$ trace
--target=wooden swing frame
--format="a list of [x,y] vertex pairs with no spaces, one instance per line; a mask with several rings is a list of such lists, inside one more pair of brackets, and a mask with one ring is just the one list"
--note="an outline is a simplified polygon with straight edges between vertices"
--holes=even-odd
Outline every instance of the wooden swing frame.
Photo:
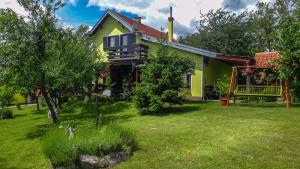
[[284,82],[280,81],[280,85],[267,86],[247,85],[243,85],[241,86],[250,87],[255,87],[266,88],[271,87],[276,88],[280,88],[280,94],[260,94],[254,93],[256,94],[250,93],[238,93],[237,91],[237,87],[239,87],[236,80],[238,75],[238,68],[258,68],[269,69],[276,66],[261,67],[263,66],[252,66],[248,65],[246,66],[238,66],[232,67],[232,71],[230,80],[230,84],[229,88],[227,92],[226,102],[226,106],[229,106],[230,104],[231,95],[233,95],[233,99],[235,105],[236,101],[236,97],[239,96],[247,96],[249,97],[254,96],[273,97],[285,97],[285,100],[286,108],[289,108],[290,106],[289,90],[288,83],[288,79],[285,79]]

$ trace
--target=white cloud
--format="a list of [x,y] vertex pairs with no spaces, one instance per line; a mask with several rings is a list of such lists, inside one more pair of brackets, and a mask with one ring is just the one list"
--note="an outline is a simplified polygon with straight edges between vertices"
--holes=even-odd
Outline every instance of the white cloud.
[[[200,12],[205,13],[212,9],[217,9],[223,7],[223,0],[89,0],[88,6],[97,6],[101,9],[115,9],[119,11],[123,11],[132,13],[137,14],[144,17],[143,23],[147,24],[159,30],[162,25],[165,29],[167,27],[168,9],[169,5],[173,6],[173,14],[175,19],[174,28],[177,34],[181,35],[187,32],[191,33],[191,32],[195,31],[195,26],[194,21],[199,19]],[[253,3],[245,6],[253,9]],[[269,0],[253,0],[256,1],[271,1]]]
[[79,0],[69,0],[70,3],[74,6],[78,5],[77,4],[77,1]]
[[17,0],[0,0],[0,8],[9,8],[13,10],[18,14],[22,15],[26,15],[28,14],[23,7],[18,4]]
[[[173,6],[173,15],[175,19],[175,32],[181,34],[185,32],[191,32],[196,28],[192,25],[193,21],[199,18],[200,10],[205,13],[212,9],[216,9],[222,7],[222,0],[162,0],[130,0],[131,4],[125,3],[129,1],[113,0],[89,0],[88,6],[97,6],[103,9],[115,9],[119,11],[123,11],[132,13],[137,14],[143,17],[143,23],[147,24],[159,30],[160,30],[161,26],[165,28],[167,27],[168,15],[169,17],[168,9],[170,5]],[[142,3],[140,2],[144,2],[144,5],[138,5]]]

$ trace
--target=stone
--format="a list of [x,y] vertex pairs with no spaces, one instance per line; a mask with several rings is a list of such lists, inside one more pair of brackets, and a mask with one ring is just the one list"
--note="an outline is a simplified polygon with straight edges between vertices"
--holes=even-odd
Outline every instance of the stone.
[[103,157],[100,161],[101,161],[101,166],[102,164],[107,165],[112,165],[128,160],[130,156],[130,152],[124,151],[125,152],[112,153]]
[[87,169],[96,169],[100,167],[99,158],[97,156],[81,155],[80,156],[80,163],[82,168]]

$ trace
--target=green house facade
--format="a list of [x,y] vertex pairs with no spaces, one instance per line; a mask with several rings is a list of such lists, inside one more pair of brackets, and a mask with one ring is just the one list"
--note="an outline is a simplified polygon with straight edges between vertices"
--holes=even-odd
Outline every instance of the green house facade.
[[217,80],[225,74],[230,74],[232,65],[219,59],[218,58],[218,54],[213,52],[180,44],[173,40],[173,19],[172,14],[169,18],[168,30],[169,34],[161,32],[141,23],[141,18],[131,19],[116,12],[108,9],[104,16],[96,24],[91,31],[94,37],[96,46],[103,57],[102,60],[110,64],[110,73],[112,81],[116,84],[111,89],[112,95],[117,94],[122,92],[122,83],[124,83],[124,78],[128,76],[131,82],[138,81],[140,73],[140,68],[146,64],[147,57],[155,55],[160,44],[161,40],[165,40],[164,44],[170,47],[171,52],[175,52],[179,55],[177,56],[188,57],[196,64],[194,72],[183,77],[187,87],[191,92],[189,99],[196,100],[202,100],[209,97]]

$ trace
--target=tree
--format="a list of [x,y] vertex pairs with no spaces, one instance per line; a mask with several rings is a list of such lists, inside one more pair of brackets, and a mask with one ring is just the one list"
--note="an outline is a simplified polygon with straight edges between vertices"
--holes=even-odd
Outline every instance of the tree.
[[201,48],[219,53],[237,55],[253,55],[252,46],[251,47],[254,37],[252,33],[253,13],[246,10],[239,14],[234,13],[226,8],[221,8],[216,10],[211,10],[206,14],[201,14],[196,29],[197,27],[198,32],[191,34],[184,38],[181,42],[191,46]]
[[274,51],[276,47],[278,39],[277,37],[278,17],[276,17],[275,13],[276,11],[274,6],[270,3],[262,2],[258,2],[256,6],[257,8],[253,15],[254,20],[253,25],[253,33],[255,37],[253,43],[254,50],[257,52],[266,51]]
[[153,112],[157,112],[161,110],[165,105],[176,104],[180,104],[183,99],[179,96],[179,92],[183,85],[183,74],[193,70],[195,65],[193,63],[189,58],[183,56],[179,56],[175,53],[169,53],[169,47],[162,44],[158,50],[156,55],[149,58],[146,65],[142,70],[141,78],[141,82],[136,86],[135,94],[133,98],[136,105],[141,111]]
[[57,26],[57,19],[55,13],[58,9],[64,6],[63,0],[44,0],[43,3],[38,0],[20,0],[18,1],[28,13],[27,17],[20,16],[10,9],[0,9],[0,79],[2,83],[15,89],[24,88],[33,90],[39,88],[45,100],[50,113],[52,121],[59,124],[58,110],[53,98],[53,92],[61,91],[65,88],[83,86],[91,82],[95,77],[96,72],[95,68],[97,55],[96,49],[93,44],[88,32],[88,28],[81,26],[76,30],[68,29],[64,29]]
[[277,12],[280,18],[279,23],[279,43],[278,48],[282,55],[281,59],[279,61],[279,66],[278,70],[282,79],[289,79],[291,83],[294,95],[300,98],[300,81],[299,83],[300,75],[300,31],[299,33],[300,27],[300,3],[296,1],[290,0],[278,0],[276,4]]

